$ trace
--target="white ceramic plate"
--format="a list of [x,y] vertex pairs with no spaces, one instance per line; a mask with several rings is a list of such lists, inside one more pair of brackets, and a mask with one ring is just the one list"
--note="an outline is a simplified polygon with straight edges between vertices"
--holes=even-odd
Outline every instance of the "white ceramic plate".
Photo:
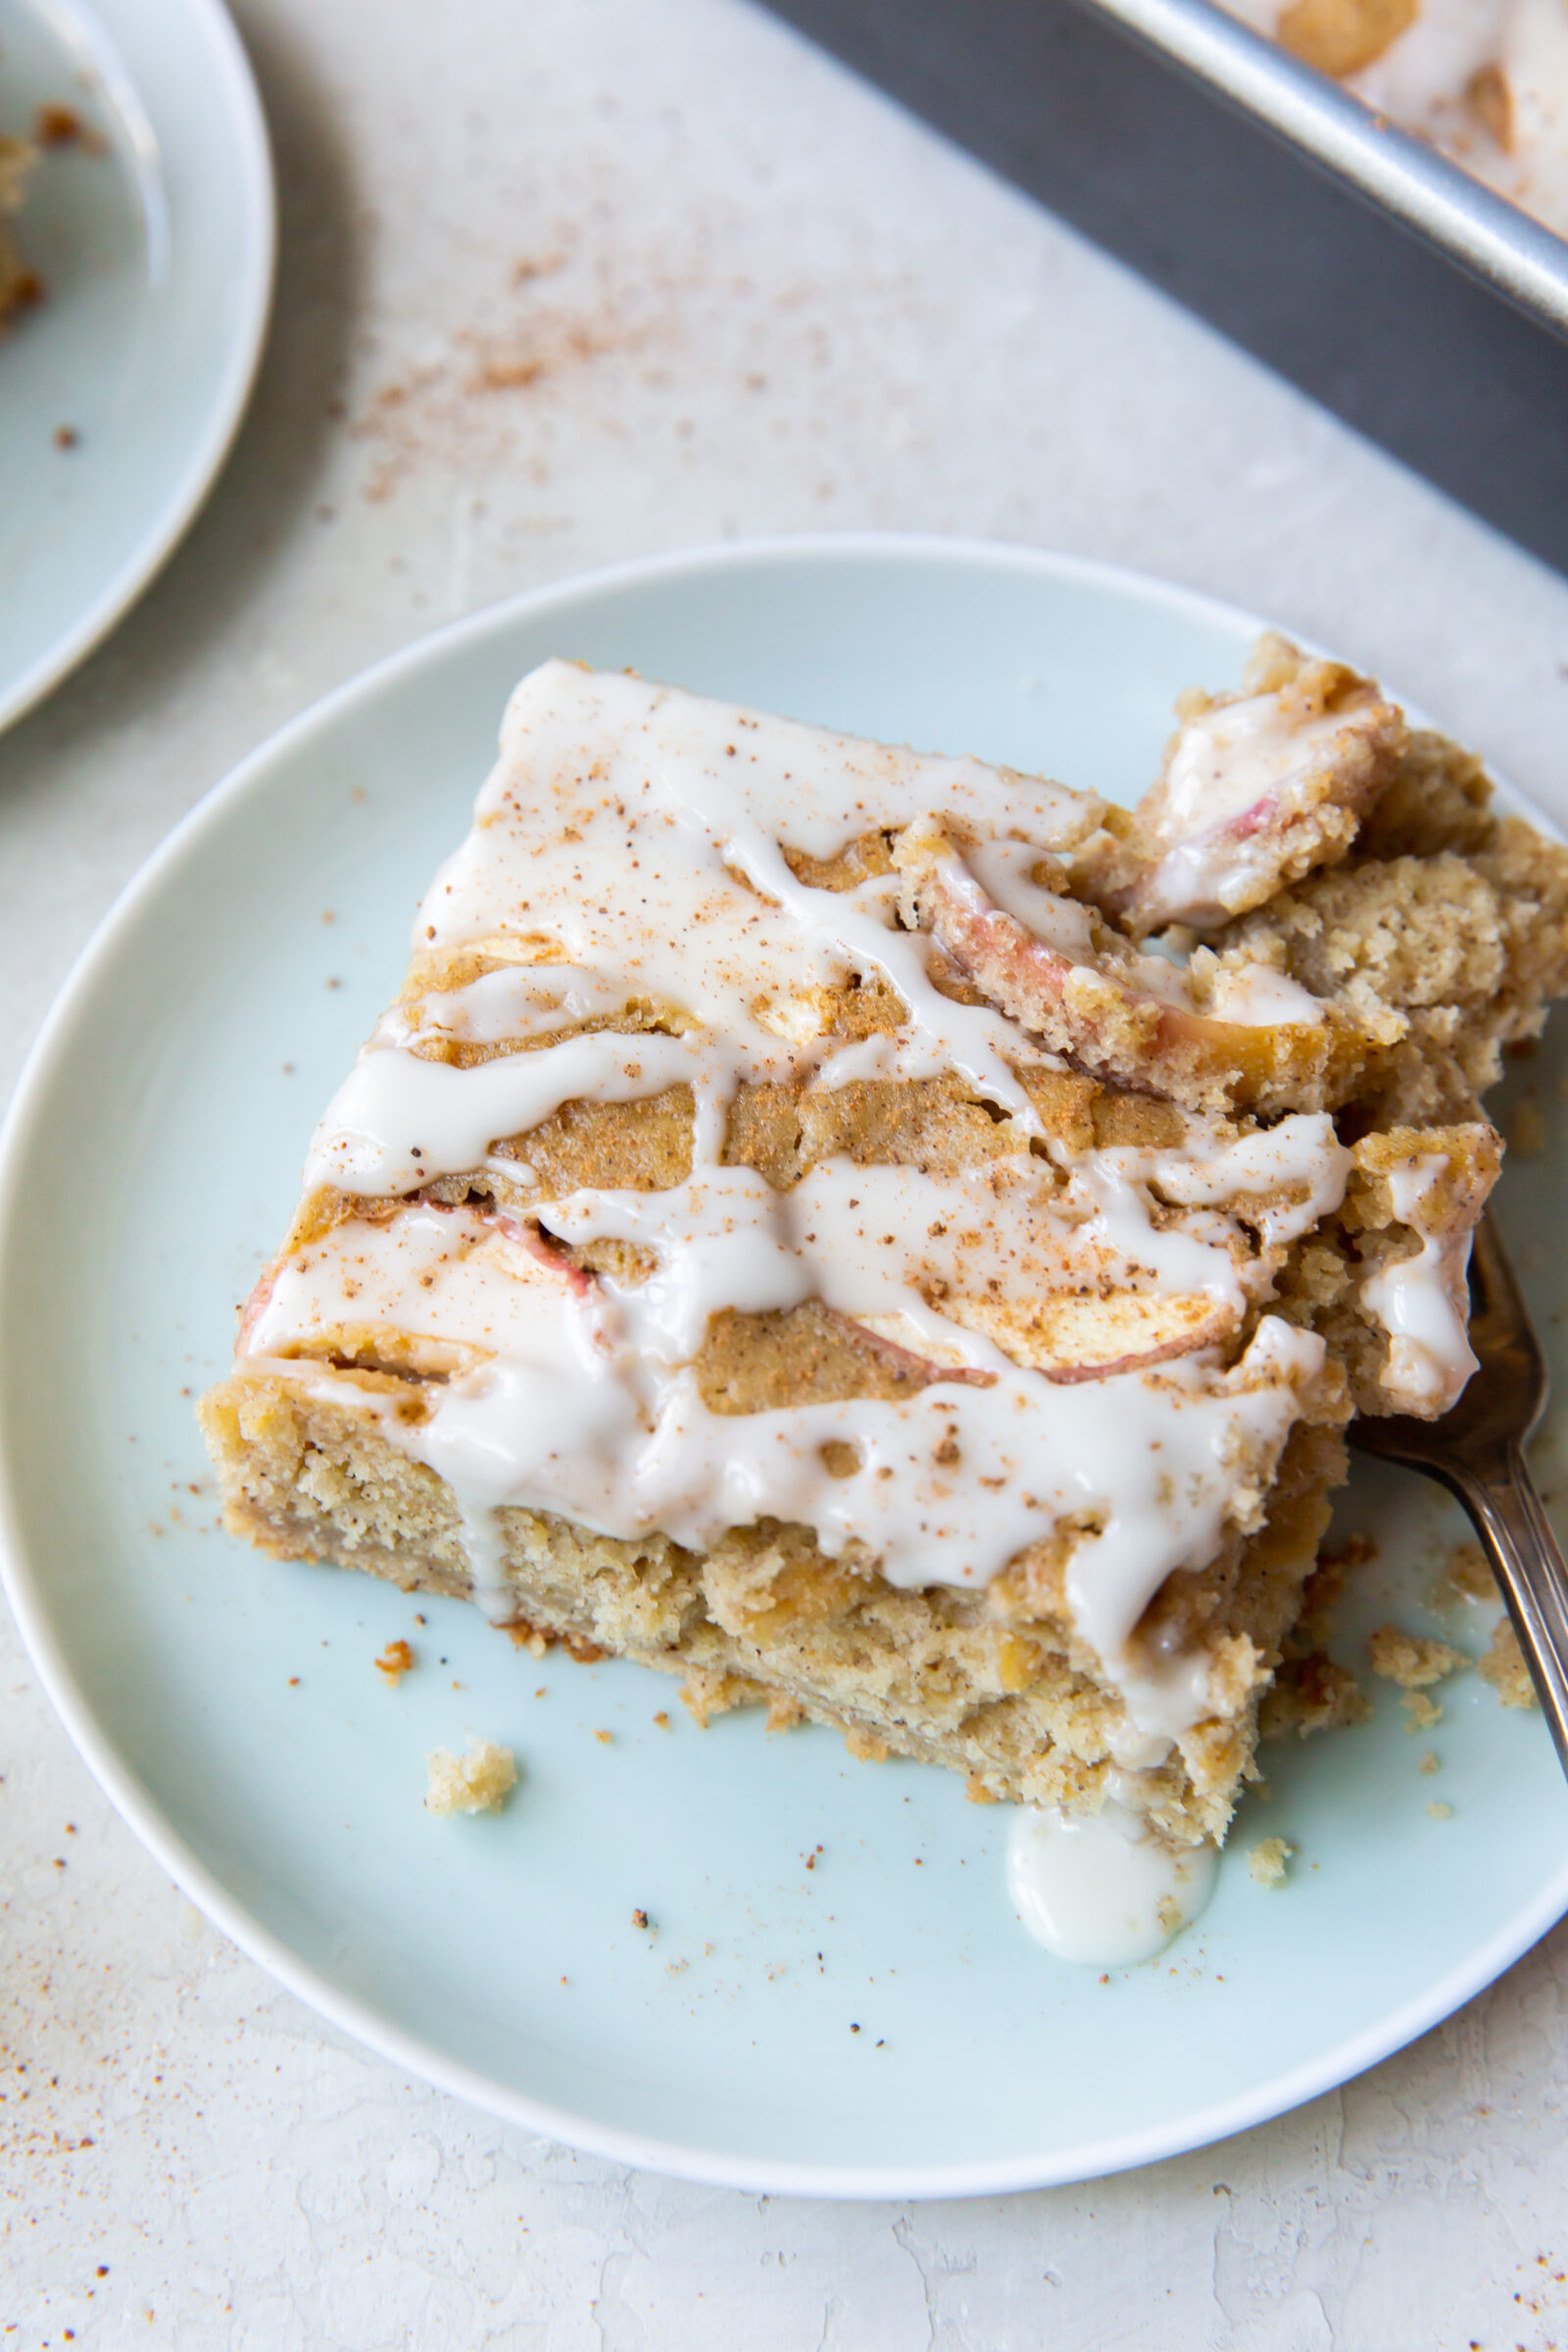
[[[0,131],[28,132],[40,105],[68,105],[102,136],[104,153],[74,146],[44,153],[34,169],[15,233],[47,293],[0,341],[0,727],[29,708],[100,641],[163,564],[200,506],[226,452],[246,403],[265,335],[273,265],[273,199],[266,133],[258,96],[232,24],[215,0],[0,0]],[[76,436],[71,447],[56,444],[62,426]]]
[[[216,1922],[304,1998],[399,2064],[516,2122],[612,2157],[758,2189],[874,2195],[971,2194],[1086,2177],[1205,2142],[1329,2087],[1446,2015],[1568,1908],[1568,1800],[1539,1718],[1508,1716],[1473,1675],[1450,1687],[1440,1732],[1412,1740],[1386,1686],[1371,1726],[1277,1755],[1274,1801],[1241,1821],[1211,1910],[1160,1962],[1110,1977],[1051,1962],[1012,1919],[1002,1873],[1003,1810],[967,1805],[956,1778],[904,1763],[857,1765],[825,1731],[769,1738],[755,1713],[691,1727],[664,1677],[518,1653],[464,1604],[416,1603],[354,1574],[270,1564],[219,1533],[190,1398],[226,1366],[234,1309],[285,1225],[313,1121],[402,971],[410,913],[436,861],[462,836],[513,680],[548,654],[623,665],[834,726],[987,756],[1130,797],[1153,769],[1178,687],[1235,680],[1253,621],[1133,576],[1016,550],[854,539],[703,553],[604,575],[484,613],[403,654],[294,723],[202,804],[131,887],[80,965],[28,1067],[0,1165],[0,1492],[14,1600],[42,1676],[88,1761],[132,1827]],[[1346,1619],[1346,1656],[1396,1598],[1407,1623],[1434,1624],[1408,1599],[1459,1527],[1431,1489],[1358,1474],[1349,1516],[1386,1543],[1371,1588]],[[514,1744],[524,1777],[501,1818],[439,1820],[421,1811],[424,1752],[476,1730]],[[1507,1179],[1509,1224],[1528,1257],[1560,1178],[1560,1097],[1542,1057],[1531,1063],[1553,1143]],[[1268,1893],[1250,1881],[1246,1847],[1272,1833],[1299,1846],[1292,1884]],[[1542,1251],[1530,1279],[1544,1310],[1568,1300],[1568,1259]],[[371,1660],[392,1638],[412,1640],[419,1666],[390,1690]]]

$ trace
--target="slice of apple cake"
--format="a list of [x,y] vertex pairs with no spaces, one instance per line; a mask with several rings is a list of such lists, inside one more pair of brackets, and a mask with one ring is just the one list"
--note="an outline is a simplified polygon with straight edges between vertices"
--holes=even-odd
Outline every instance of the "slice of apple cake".
[[903,1753],[959,1769],[975,1793],[1093,1812],[1113,1796],[1180,1843],[1223,1834],[1345,1462],[1343,1428],[1352,1411],[1443,1411],[1468,1376],[1466,1249],[1499,1156],[1474,1096],[1568,971],[1568,857],[1492,817],[1475,764],[1419,734],[1366,682],[1269,640],[1243,696],[1188,702],[1159,785],[1130,813],[1033,776],[840,737],[642,681],[550,662],[516,688],[472,827],[420,906],[408,981],[319,1124],[293,1227],[244,1312],[233,1373],[200,1408],[232,1527],[274,1554],[357,1565],[410,1587],[474,1597],[494,1622],[680,1672],[699,1713],[752,1699],[841,1727],[858,1754]]

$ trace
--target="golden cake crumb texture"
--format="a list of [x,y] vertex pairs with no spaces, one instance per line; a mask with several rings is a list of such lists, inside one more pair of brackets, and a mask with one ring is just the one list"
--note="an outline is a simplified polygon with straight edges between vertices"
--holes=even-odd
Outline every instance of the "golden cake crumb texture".
[[1494,1688],[1502,1704],[1511,1709],[1527,1709],[1538,1705],[1536,1691],[1511,1622],[1504,1616],[1499,1622],[1488,1650],[1480,1660],[1480,1674]]
[[1489,1563],[1479,1544],[1468,1541],[1455,1545],[1448,1554],[1445,1563],[1442,1579],[1445,1599],[1465,1599],[1477,1601],[1495,1601],[1497,1597],[1495,1582]]
[[1408,1691],[1422,1690],[1442,1680],[1469,1662],[1461,1652],[1442,1641],[1405,1632],[1390,1622],[1375,1629],[1368,1641],[1369,1657],[1374,1673]]
[[427,1784],[424,1802],[427,1809],[438,1814],[499,1812],[518,1778],[514,1752],[492,1739],[473,1736],[463,1758],[442,1747],[432,1750],[427,1757]]
[[1274,1836],[1260,1841],[1251,1848],[1249,1854],[1249,1871],[1254,1882],[1265,1887],[1278,1888],[1287,1883],[1290,1862],[1296,1851],[1295,1845],[1280,1836]]

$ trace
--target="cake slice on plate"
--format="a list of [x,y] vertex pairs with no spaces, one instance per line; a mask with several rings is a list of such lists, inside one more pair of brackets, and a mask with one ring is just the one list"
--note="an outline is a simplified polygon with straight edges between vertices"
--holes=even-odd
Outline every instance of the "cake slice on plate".
[[[1467,1378],[1465,1256],[1500,1150],[1475,1100],[1505,1039],[1529,1033],[1568,969],[1568,857],[1492,817],[1474,763],[1419,735],[1366,682],[1271,642],[1247,699],[1190,705],[1161,788],[1131,817],[1041,778],[842,737],[642,681],[550,662],[516,688],[471,830],[425,895],[407,981],[318,1126],[294,1225],[244,1312],[233,1373],[201,1405],[231,1526],[273,1553],[364,1567],[403,1586],[472,1597],[495,1623],[680,1673],[698,1713],[752,1699],[841,1727],[859,1755],[907,1754],[961,1770],[975,1794],[1094,1812],[1112,1796],[1179,1844],[1221,1836],[1252,1758],[1257,1711],[1300,1609],[1353,1410],[1442,1412]],[[1389,946],[1402,903],[1420,954]]]

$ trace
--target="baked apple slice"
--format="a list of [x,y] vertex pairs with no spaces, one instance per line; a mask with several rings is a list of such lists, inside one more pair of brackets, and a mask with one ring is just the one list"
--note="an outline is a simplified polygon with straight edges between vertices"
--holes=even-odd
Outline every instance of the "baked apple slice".
[[904,879],[904,918],[926,930],[966,977],[1008,1016],[1092,1076],[1152,1092],[1194,1111],[1257,1112],[1332,1108],[1349,1098],[1368,1067],[1405,1033],[1403,1017],[1377,1007],[1365,1016],[1321,1000],[1272,968],[1215,964],[1196,974],[1162,956],[1146,955],[1092,908],[1066,895],[1062,868],[1029,843],[962,841],[939,816],[925,815],[904,830],[892,852]]
[[1269,636],[1255,650],[1241,695],[1186,695],[1177,707],[1182,723],[1169,743],[1161,775],[1135,809],[1107,811],[1104,830],[1073,863],[1077,884],[1135,938],[1180,923],[1202,932],[1252,908],[1313,869],[1344,858],[1368,810],[1397,771],[1407,738],[1403,718],[1374,684],[1340,663],[1309,659],[1281,638]]

